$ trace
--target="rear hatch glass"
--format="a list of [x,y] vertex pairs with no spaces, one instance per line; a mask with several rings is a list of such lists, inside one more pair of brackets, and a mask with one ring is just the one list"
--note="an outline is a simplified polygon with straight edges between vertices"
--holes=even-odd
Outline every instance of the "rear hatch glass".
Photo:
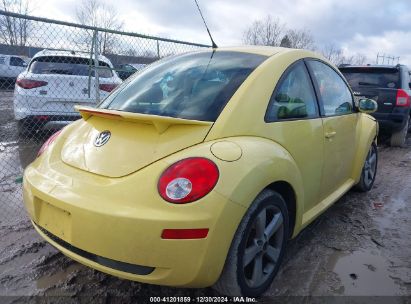
[[387,68],[362,67],[358,68],[342,68],[340,69],[346,78],[349,83],[353,88],[362,87],[372,87],[387,88],[394,89],[399,88],[400,84],[400,73],[398,69],[394,68]]
[[[94,61],[87,58],[72,57],[60,56],[43,56],[34,59],[30,66],[29,71],[35,74],[56,74],[63,75],[90,76],[94,77],[95,73]],[[109,66],[106,62],[99,61],[99,76],[103,78],[111,78],[113,75],[111,70]]]
[[348,68],[339,68],[344,75],[351,86],[357,98],[370,98],[378,102],[378,108],[377,112],[382,113],[391,113],[395,106],[397,90],[400,86],[400,72],[398,68],[376,67],[352,67]]
[[120,90],[111,95],[103,101],[100,107],[115,110],[172,117],[185,119],[207,121],[215,121],[229,100],[243,82],[257,66],[261,64],[267,57],[260,55],[247,53],[226,51],[206,51],[167,58],[149,66],[133,78]]

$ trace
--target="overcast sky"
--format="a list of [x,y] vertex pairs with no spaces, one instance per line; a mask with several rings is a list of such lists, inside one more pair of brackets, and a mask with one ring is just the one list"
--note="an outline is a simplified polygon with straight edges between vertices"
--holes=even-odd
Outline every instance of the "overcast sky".
[[[334,44],[344,49],[347,55],[358,53],[366,55],[369,63],[375,63],[377,53],[383,53],[393,56],[400,56],[400,62],[411,66],[411,0],[262,0],[220,0],[198,0],[217,44],[223,46],[242,44],[243,31],[256,19],[263,19],[269,14],[278,18],[292,28],[309,30],[312,34],[316,43],[319,47],[329,44]],[[119,16],[124,22],[125,30],[171,38],[209,44],[209,39],[193,0],[118,0],[105,2],[112,5],[117,9]],[[69,0],[42,0],[37,6],[33,14],[39,16],[69,21],[75,21],[75,1]]]

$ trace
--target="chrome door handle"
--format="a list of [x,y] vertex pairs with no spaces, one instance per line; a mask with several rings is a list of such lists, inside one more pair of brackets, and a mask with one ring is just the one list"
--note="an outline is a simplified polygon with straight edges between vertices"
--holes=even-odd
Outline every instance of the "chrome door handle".
[[325,137],[329,139],[335,136],[337,133],[336,131],[330,131],[332,132],[327,132],[325,133]]

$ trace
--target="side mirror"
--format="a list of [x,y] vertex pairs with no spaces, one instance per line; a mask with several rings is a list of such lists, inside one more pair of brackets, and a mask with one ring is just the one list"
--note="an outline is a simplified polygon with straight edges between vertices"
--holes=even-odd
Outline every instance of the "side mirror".
[[371,99],[360,99],[358,103],[358,108],[360,112],[365,113],[373,113],[377,111],[378,107],[378,106],[377,102]]

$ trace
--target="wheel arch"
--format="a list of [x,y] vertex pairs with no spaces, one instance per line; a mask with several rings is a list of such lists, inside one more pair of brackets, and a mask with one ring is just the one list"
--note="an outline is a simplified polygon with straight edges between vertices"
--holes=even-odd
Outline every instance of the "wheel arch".
[[225,186],[218,189],[219,192],[232,201],[248,209],[257,197],[263,190],[268,189],[272,190],[278,193],[283,197],[287,204],[290,218],[290,225],[289,229],[291,236],[295,236],[300,230],[304,208],[304,188],[301,173],[299,168],[292,156],[286,149],[277,143],[263,138],[238,137],[229,139],[241,147],[243,153],[241,158],[235,162],[235,166],[230,165],[222,167],[221,174],[231,177],[226,180]]
[[276,192],[282,196],[286,203],[288,211],[289,221],[289,238],[291,238],[294,234],[296,222],[297,210],[297,200],[295,191],[290,183],[283,181],[275,181],[265,188]]
[[366,114],[360,114],[359,128],[357,130],[357,151],[355,157],[352,176],[356,184],[360,180],[362,169],[371,144],[377,140],[378,130],[378,122],[373,118]]

